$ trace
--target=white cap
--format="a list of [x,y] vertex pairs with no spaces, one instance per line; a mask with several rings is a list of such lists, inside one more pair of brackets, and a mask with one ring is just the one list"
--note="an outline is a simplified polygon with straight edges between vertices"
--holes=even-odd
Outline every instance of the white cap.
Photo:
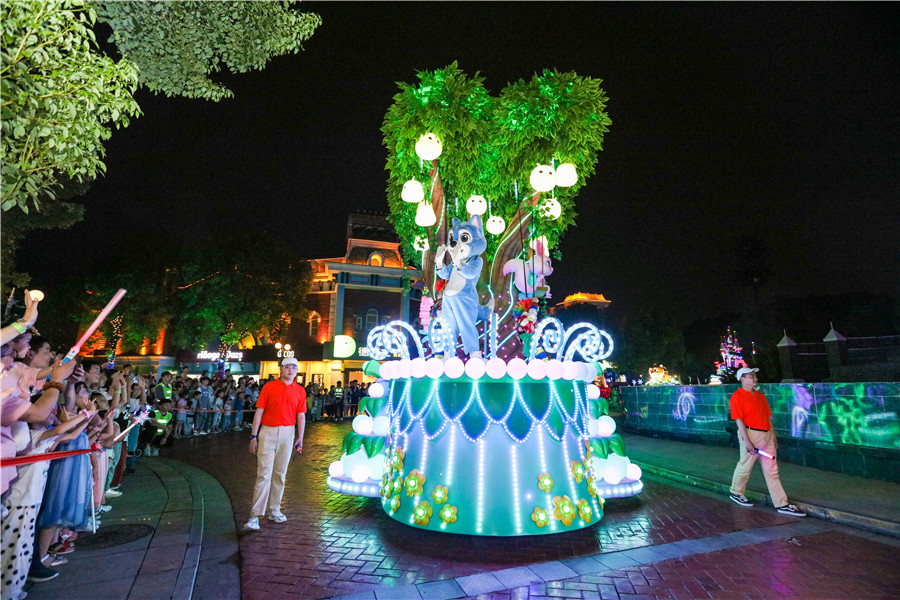
[[745,375],[751,373],[757,372],[760,370],[757,368],[746,368],[746,367],[738,370],[735,377],[739,380]]
[[285,358],[284,360],[283,358],[281,365],[282,367],[290,365],[298,366],[299,368],[299,364],[296,358]]

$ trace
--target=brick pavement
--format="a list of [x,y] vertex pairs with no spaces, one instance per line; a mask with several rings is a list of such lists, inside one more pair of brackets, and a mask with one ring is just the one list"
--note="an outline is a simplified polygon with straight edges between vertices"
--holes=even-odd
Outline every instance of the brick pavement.
[[[240,543],[242,562],[242,595],[246,600],[310,599],[365,592],[378,589],[377,598],[388,598],[387,589],[445,580],[509,568],[640,548],[792,523],[796,520],[765,509],[745,509],[711,494],[645,477],[645,490],[639,497],[607,501],[604,519],[595,527],[557,535],[514,538],[476,538],[416,530],[388,518],[381,509],[378,500],[345,496],[331,492],[324,483],[328,464],[338,457],[341,439],[350,428],[349,422],[309,424],[302,457],[296,458],[290,466],[283,508],[290,520],[282,526],[263,521],[261,531],[242,536]],[[163,454],[205,469],[221,483],[232,500],[237,527],[247,520],[256,461],[246,450],[247,434],[225,434],[183,441]],[[499,593],[499,597],[567,597],[577,591],[585,598],[599,598],[600,587],[582,590],[564,585],[602,585],[596,582],[567,580],[563,583],[544,583],[543,591],[526,587]],[[435,597],[459,597],[440,592]]]

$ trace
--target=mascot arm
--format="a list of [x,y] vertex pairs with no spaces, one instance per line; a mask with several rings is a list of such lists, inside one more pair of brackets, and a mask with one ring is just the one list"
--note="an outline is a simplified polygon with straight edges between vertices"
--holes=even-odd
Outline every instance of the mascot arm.
[[483,260],[481,256],[477,256],[461,264],[459,269],[462,275],[467,279],[476,279],[480,276],[483,269]]
[[452,273],[452,265],[446,265],[436,270],[437,276],[444,280],[448,280]]

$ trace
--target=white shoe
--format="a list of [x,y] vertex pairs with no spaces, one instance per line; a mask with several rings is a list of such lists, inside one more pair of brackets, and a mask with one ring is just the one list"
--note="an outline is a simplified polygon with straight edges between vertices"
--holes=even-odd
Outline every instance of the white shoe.
[[278,509],[274,509],[276,510],[271,511],[268,516],[268,520],[278,523],[282,523],[287,521],[287,517]]
[[242,530],[251,530],[255,531],[260,529],[259,518],[257,517],[252,517],[243,525]]
[[116,498],[122,496],[123,494],[120,490],[110,489],[105,492],[105,495],[109,498]]

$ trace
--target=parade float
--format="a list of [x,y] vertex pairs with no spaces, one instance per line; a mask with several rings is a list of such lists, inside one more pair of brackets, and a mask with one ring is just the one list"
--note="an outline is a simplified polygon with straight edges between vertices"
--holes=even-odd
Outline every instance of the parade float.
[[383,127],[391,176],[388,193],[392,219],[408,257],[421,264],[423,295],[418,328],[398,320],[369,331],[367,373],[378,378],[362,402],[338,457],[329,467],[328,486],[337,492],[380,498],[386,513],[396,520],[422,529],[475,535],[508,536],[560,533],[590,526],[602,519],[604,499],[636,495],[642,488],[640,468],[629,461],[597,378],[602,382],[602,363],[615,348],[610,335],[585,322],[566,329],[558,320],[544,316],[554,249],[574,216],[574,197],[594,168],[609,121],[599,80],[550,71],[506,87],[497,99],[489,96],[479,77],[469,78],[453,64],[442,70],[420,73],[418,86],[402,85]]

